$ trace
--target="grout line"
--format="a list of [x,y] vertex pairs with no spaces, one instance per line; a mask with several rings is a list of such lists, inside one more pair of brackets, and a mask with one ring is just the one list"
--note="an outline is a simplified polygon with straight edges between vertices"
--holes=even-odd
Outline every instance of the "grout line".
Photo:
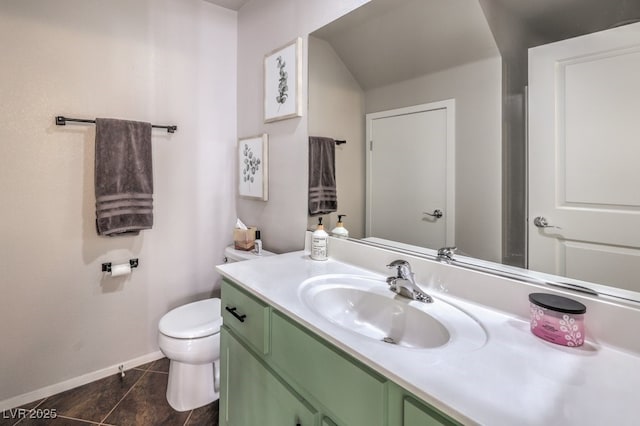
[[97,422],[89,420],[77,418],[68,416],[58,415],[57,418],[61,418],[73,420],[86,423],[92,424],[99,425],[99,422]]
[[147,372],[145,371],[141,376],[130,388],[123,396],[114,406],[105,416],[100,422],[100,424],[103,424],[109,416],[109,415],[113,413],[118,406],[129,394],[138,383],[146,376]]
[[[33,407],[28,410],[31,410],[36,409],[42,405],[48,398],[49,397],[45,397],[37,404]],[[24,418],[20,418],[19,420],[12,424],[12,426],[15,426],[22,422],[26,417],[22,417]],[[17,407],[15,408],[19,408],[21,407]]]
[[168,375],[168,372],[161,371],[151,370],[147,370],[147,372],[156,373],[161,374]]
[[150,364],[146,371],[158,373],[167,374],[169,373],[165,371],[161,371],[153,369],[155,363],[163,359],[163,358],[160,359],[155,361],[151,363]]
[[193,414],[194,410],[191,410],[184,423],[183,426],[186,426],[189,422],[189,421]]

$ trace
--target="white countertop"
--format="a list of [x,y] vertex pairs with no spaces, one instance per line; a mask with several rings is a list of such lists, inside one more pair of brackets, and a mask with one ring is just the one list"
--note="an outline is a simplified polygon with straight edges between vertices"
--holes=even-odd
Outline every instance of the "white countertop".
[[[589,341],[579,348],[569,348],[542,341],[530,332],[528,319],[509,315],[466,300],[458,299],[433,289],[428,290],[429,295],[458,307],[476,319],[487,332],[487,342],[479,349],[465,352],[449,351],[447,345],[433,349],[417,349],[403,348],[378,342],[345,329],[319,316],[302,303],[297,293],[301,283],[309,278],[325,274],[352,274],[379,278],[381,286],[386,287],[385,277],[368,270],[332,259],[322,262],[311,260],[305,252],[301,251],[244,262],[226,264],[216,267],[220,273],[359,360],[410,391],[428,403],[466,424],[505,425],[636,425],[640,420],[640,356]],[[637,325],[629,325],[630,339],[637,339]]]

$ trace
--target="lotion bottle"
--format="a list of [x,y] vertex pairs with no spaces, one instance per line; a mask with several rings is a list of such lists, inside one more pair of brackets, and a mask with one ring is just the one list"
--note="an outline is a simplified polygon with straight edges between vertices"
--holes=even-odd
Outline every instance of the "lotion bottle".
[[328,259],[328,252],[327,248],[328,244],[328,233],[324,231],[324,227],[322,223],[322,217],[318,217],[318,224],[315,231],[312,233],[311,240],[311,252],[310,256],[312,260],[324,261]]
[[347,216],[343,214],[341,216],[339,213],[338,217],[338,221],[335,228],[331,231],[331,235],[335,237],[344,238],[348,238],[349,234],[342,221],[342,217]]

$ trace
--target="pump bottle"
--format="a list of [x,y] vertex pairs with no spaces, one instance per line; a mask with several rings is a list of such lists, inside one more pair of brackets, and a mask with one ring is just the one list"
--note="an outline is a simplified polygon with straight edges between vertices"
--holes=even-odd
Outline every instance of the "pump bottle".
[[328,233],[324,231],[324,227],[322,223],[322,217],[318,217],[318,224],[315,231],[312,233],[311,240],[311,252],[310,256],[312,260],[324,261],[328,259]]
[[342,217],[347,216],[343,214],[339,214],[338,217],[338,221],[335,228],[332,229],[331,234],[332,236],[342,238],[348,238],[349,234],[342,221]]

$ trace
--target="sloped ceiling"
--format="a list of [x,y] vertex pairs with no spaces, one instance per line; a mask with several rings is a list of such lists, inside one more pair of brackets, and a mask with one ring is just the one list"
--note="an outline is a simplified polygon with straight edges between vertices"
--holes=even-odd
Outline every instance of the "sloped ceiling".
[[311,35],[329,42],[364,90],[431,73],[500,54],[478,1],[464,0],[375,0],[316,31]]

